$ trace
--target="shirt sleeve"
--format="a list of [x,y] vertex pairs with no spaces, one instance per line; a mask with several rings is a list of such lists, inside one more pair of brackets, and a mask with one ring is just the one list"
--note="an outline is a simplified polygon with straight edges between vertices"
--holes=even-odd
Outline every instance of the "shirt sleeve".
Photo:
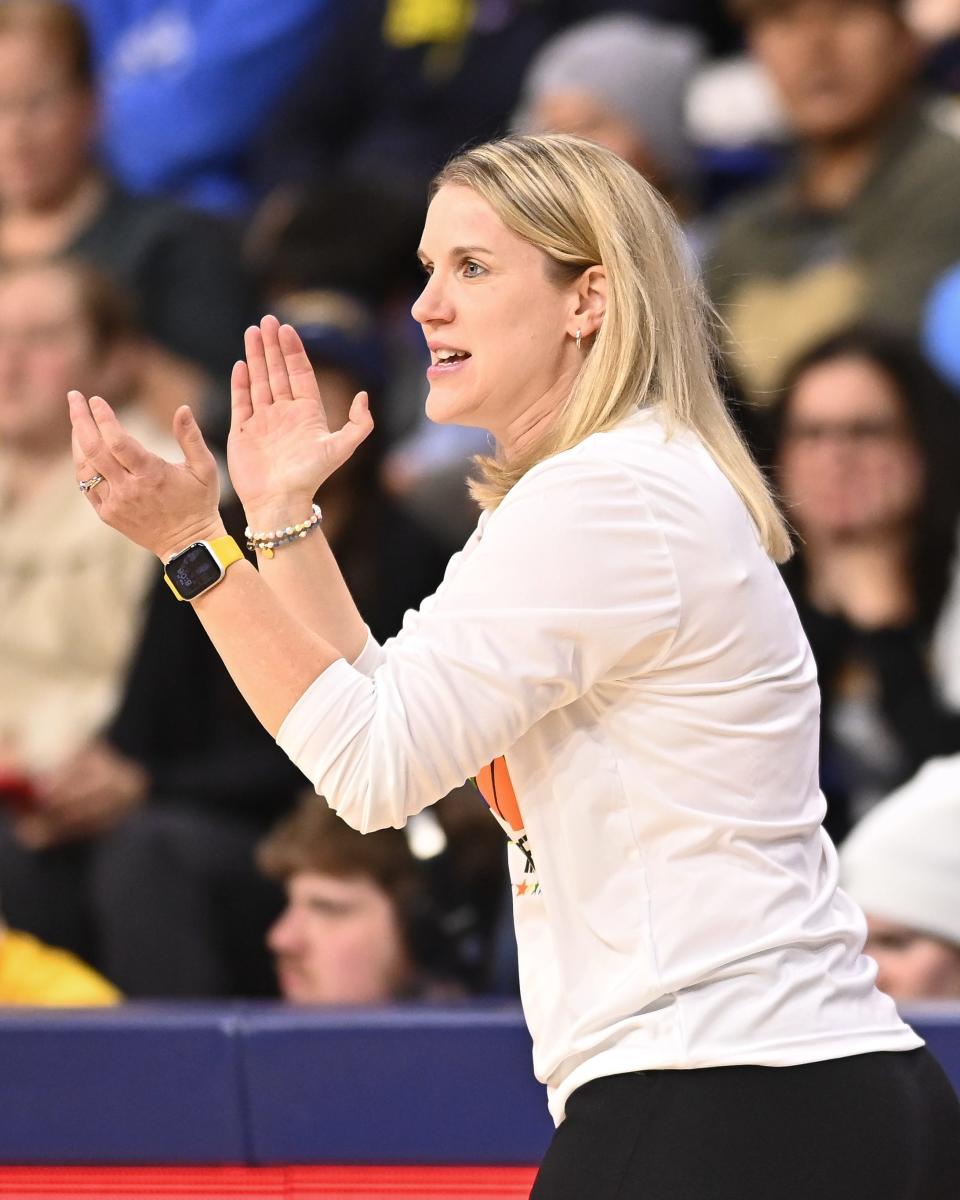
[[616,463],[558,456],[531,470],[488,519],[483,535],[420,610],[409,614],[399,635],[378,649],[369,642],[354,665],[339,659],[312,684],[285,719],[276,740],[344,820],[362,832],[403,823],[512,747],[539,719],[579,698],[600,680],[651,669],[670,646],[681,609],[676,574],[665,538],[634,477]]

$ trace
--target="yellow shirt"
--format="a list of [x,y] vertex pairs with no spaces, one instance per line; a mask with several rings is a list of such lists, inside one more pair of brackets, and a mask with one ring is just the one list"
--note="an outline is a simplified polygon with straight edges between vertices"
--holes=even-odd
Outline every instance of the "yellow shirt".
[[115,987],[71,953],[48,946],[27,934],[3,929],[0,933],[0,1005],[18,1005],[79,1007],[112,1005],[121,1002],[122,996]]

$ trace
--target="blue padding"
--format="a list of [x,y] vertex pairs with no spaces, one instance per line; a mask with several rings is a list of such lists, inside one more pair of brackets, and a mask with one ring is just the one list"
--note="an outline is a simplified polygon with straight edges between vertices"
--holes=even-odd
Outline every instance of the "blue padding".
[[249,1011],[244,1018],[243,1053],[255,1163],[288,1163],[425,1164],[470,1163],[526,1164],[539,1162],[552,1133],[544,1090],[533,1078],[530,1040],[516,1006],[493,1008],[404,1008],[379,1011]]
[[[118,1009],[68,1010],[0,1009],[0,1164],[38,1164],[537,1163],[552,1134],[543,1089],[533,1079],[529,1039],[518,1007],[511,1004],[357,1010],[289,1009],[280,1004],[130,1005]],[[960,1005],[925,1005],[903,1014],[929,1044],[960,1093]]]
[[901,1015],[926,1042],[929,1050],[940,1062],[956,1090],[960,1096],[960,1004],[948,1002],[938,1003],[929,1002],[901,1009]]
[[240,1163],[246,1159],[234,1016],[221,1006],[213,1009],[130,1005],[115,1009],[71,1010],[0,1009],[0,1164],[33,1164]]

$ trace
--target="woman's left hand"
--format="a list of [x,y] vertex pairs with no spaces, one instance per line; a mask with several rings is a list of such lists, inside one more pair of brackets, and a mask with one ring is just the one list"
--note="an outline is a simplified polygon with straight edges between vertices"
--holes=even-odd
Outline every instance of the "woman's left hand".
[[73,390],[67,395],[73,432],[73,452],[78,484],[100,475],[103,480],[84,493],[102,520],[136,543],[153,552],[164,562],[193,542],[221,535],[224,531],[219,514],[219,481],[216,463],[189,408],[183,406],[174,414],[173,431],[184,455],[184,462],[175,465],[149,452],[125,430],[108,403],[97,395],[88,402],[81,393]]

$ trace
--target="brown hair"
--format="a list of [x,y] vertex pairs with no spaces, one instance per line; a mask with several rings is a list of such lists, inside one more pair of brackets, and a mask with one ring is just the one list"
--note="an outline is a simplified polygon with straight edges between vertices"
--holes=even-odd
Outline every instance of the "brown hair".
[[67,65],[72,83],[83,89],[93,89],[95,77],[90,36],[82,15],[73,5],[62,0],[1,0],[0,5],[0,34],[27,32],[39,35],[55,53],[59,54]]
[[405,899],[411,890],[419,887],[419,866],[410,849],[404,831],[390,827],[363,835],[345,823],[328,806],[324,798],[309,793],[291,814],[276,825],[257,848],[257,862],[264,874],[283,883],[299,872],[315,872],[340,877],[363,875],[372,878],[380,888],[395,900]]
[[122,285],[90,264],[78,259],[65,258],[20,263],[0,270],[0,283],[22,276],[47,273],[67,277],[75,290],[79,309],[92,333],[96,352],[104,353],[123,341],[134,338],[138,332],[133,299]]

